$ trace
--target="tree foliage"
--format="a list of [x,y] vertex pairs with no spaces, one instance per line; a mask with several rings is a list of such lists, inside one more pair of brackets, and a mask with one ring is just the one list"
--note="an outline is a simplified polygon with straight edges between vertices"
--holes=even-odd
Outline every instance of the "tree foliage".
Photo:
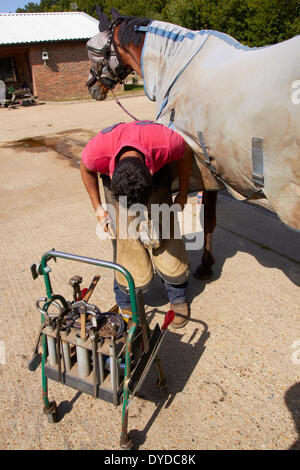
[[[261,46],[282,41],[300,33],[300,0],[153,0],[149,2],[142,0],[84,0],[40,0],[39,3],[29,2],[24,9],[19,8],[17,12],[71,11],[75,9],[90,14],[97,3],[105,13],[109,14],[112,7],[116,8],[121,14],[153,18],[177,24],[193,30],[212,29],[227,33],[243,43],[252,46]],[[97,17],[94,11],[93,16]]]

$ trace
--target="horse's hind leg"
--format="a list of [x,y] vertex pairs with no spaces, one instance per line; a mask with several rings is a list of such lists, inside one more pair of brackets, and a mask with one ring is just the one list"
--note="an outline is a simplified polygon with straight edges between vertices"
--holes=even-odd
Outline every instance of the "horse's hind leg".
[[197,268],[194,274],[196,278],[204,280],[205,279],[209,279],[212,275],[212,267],[215,262],[215,259],[212,252],[212,235],[216,225],[216,213],[217,191],[203,191],[204,217],[204,249],[201,264]]

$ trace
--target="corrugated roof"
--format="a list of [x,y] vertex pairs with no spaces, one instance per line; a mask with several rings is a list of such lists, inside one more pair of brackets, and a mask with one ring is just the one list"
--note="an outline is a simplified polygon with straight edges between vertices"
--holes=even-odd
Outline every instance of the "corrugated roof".
[[94,18],[82,12],[57,12],[53,13],[0,13],[0,45],[18,44],[68,40],[84,39],[88,39],[99,32],[98,25],[98,21]]

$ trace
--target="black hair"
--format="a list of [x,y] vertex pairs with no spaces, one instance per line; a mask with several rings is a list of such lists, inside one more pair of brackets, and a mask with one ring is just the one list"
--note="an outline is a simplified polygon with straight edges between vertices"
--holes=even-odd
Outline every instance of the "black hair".
[[129,46],[130,43],[138,47],[142,44],[142,41],[144,36],[138,31],[134,28],[141,26],[146,26],[153,20],[149,18],[143,18],[125,15],[121,15],[110,24],[110,31],[112,27],[121,24],[120,28],[118,32],[118,38],[120,42],[121,46]]
[[152,192],[152,175],[144,162],[137,158],[128,156],[117,163],[111,182],[111,189],[114,197],[117,201],[120,196],[127,196],[127,207],[135,203],[146,204]]

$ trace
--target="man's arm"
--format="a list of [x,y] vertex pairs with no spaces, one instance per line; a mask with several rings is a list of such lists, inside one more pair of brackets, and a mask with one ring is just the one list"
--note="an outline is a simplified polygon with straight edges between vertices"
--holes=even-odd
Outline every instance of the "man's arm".
[[189,180],[192,172],[193,160],[194,156],[191,147],[186,143],[185,151],[181,159],[177,161],[178,174],[179,180],[179,192],[176,197],[174,202],[180,204],[183,209],[187,201],[187,198],[189,186]]
[[[96,213],[98,221],[101,222],[108,214],[108,212],[104,210],[103,205],[102,207],[101,202],[99,190],[99,186],[97,173],[92,172],[86,168],[86,167],[81,160],[80,168],[82,180],[85,186],[90,198],[93,207]],[[107,231],[107,226],[105,226],[103,230]]]

